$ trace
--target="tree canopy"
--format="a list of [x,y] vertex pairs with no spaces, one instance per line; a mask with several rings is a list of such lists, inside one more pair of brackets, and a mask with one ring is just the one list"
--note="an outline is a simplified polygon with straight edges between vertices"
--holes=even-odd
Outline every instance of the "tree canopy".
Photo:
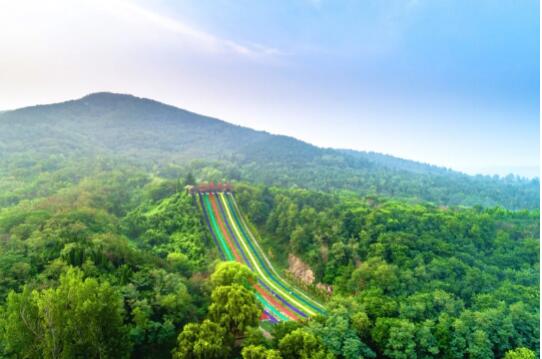
[[32,358],[115,358],[128,357],[130,352],[127,327],[123,324],[124,310],[121,295],[107,282],[99,282],[93,278],[83,279],[83,273],[76,269],[71,269],[60,277],[60,284],[56,289],[31,290],[26,286],[21,293],[10,293],[7,299],[5,311],[3,315],[2,337],[8,353],[17,353],[22,356]]
[[529,358],[539,353],[539,211],[452,207],[343,192],[327,193],[303,189],[237,184],[235,196],[247,222],[258,236],[263,250],[280,272],[286,276],[289,255],[295,256],[313,274],[314,282],[305,284],[291,275],[289,279],[327,304],[327,314],[307,320],[260,326],[261,307],[250,285],[256,280],[253,272],[237,262],[221,262],[196,201],[183,190],[188,173],[176,168],[175,179],[140,172],[137,168],[105,161],[76,180],[66,171],[62,190],[43,187],[47,183],[58,184],[59,178],[42,177],[39,184],[10,193],[20,199],[0,209],[0,357],[57,358],[79,357],[92,358],[165,358],[174,353],[175,357],[321,358]]

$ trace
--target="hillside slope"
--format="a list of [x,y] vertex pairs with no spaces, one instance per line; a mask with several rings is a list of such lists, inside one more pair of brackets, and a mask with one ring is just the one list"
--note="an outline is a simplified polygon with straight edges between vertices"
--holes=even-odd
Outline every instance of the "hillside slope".
[[230,261],[234,260],[247,266],[258,276],[258,282],[253,284],[258,300],[262,303],[267,319],[273,322],[285,320],[297,320],[318,314],[325,313],[323,306],[316,302],[299,290],[282,279],[275,270],[246,224],[231,193],[199,193],[198,195],[200,205],[203,211],[207,225],[214,239],[223,259]]
[[[374,153],[320,148],[290,137],[275,135],[238,126],[216,119],[196,114],[151,100],[111,93],[95,93],[79,99],[56,104],[36,106],[0,113],[0,172],[0,189],[12,190],[23,181],[36,181],[30,173],[53,174],[69,167],[69,163],[92,164],[98,160],[111,159],[133,163],[147,170],[159,170],[174,166],[190,167],[196,174],[209,164],[216,170],[210,174],[206,172],[205,177],[239,179],[284,186],[296,186],[324,190],[350,190],[365,195],[380,195],[428,201],[443,205],[462,205],[503,206],[511,209],[537,208],[539,201],[539,182],[510,177],[496,178],[485,176],[470,176],[442,168]],[[22,198],[0,199],[0,205],[14,203]]]

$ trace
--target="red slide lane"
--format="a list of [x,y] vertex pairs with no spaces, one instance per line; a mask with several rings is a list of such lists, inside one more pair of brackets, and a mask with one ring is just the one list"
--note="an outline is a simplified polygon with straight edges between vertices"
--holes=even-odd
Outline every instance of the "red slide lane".
[[243,263],[243,261],[240,256],[237,250],[235,245],[234,245],[224,224],[220,215],[220,212],[217,206],[216,200],[214,196],[209,196],[215,217],[216,218],[220,228],[223,235],[226,239],[230,248],[233,252],[234,255],[236,259],[239,263]]
[[[223,235],[226,239],[230,248],[232,251],[236,259],[239,263],[243,263],[243,261],[227,230],[224,225],[223,220],[217,205],[215,196],[209,196],[209,197],[214,214]],[[255,283],[254,288],[264,297],[277,309],[281,312],[286,315],[290,318],[294,320],[298,320],[299,318],[296,314],[283,305],[274,298],[260,286]]]
[[259,293],[270,303],[277,309],[284,314],[288,316],[291,320],[296,320],[300,319],[297,315],[279,302],[275,299],[266,291],[260,286],[257,284],[255,284],[254,287],[258,293]]

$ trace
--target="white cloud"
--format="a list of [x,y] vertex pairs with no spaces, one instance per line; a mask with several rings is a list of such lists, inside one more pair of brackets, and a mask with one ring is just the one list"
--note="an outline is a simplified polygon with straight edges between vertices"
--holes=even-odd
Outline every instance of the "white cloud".
[[179,35],[190,41],[195,45],[205,50],[212,51],[226,51],[235,53],[241,55],[255,57],[280,54],[279,50],[259,44],[243,44],[229,39],[225,39],[199,29],[180,20],[169,17],[144,7],[134,2],[121,0],[113,1],[101,0],[100,2],[102,7],[120,17],[135,16],[141,20],[158,27]]
[[[87,30],[92,27],[92,23],[103,23],[102,31],[90,33],[95,36],[97,41],[103,37],[107,37],[109,32],[117,33],[124,30],[129,37],[129,26],[134,24],[138,35],[141,31],[149,33],[164,31],[176,36],[183,45],[189,45],[191,49],[215,53],[221,52],[234,54],[246,57],[257,58],[282,54],[279,50],[261,44],[245,43],[215,35],[183,20],[167,16],[135,1],[129,0],[51,0],[47,1],[37,0],[0,0],[0,32],[0,38],[12,43],[35,36],[49,36],[49,40],[76,36],[83,26]],[[11,36],[13,30],[20,35],[19,39]]]
[[205,30],[201,27],[167,13],[158,12],[151,4],[125,0],[0,0],[0,104],[0,110],[14,108],[32,104],[54,102],[80,96],[97,91],[124,92],[167,100],[173,103],[181,98],[183,106],[206,112],[212,105],[220,109],[225,93],[232,95],[245,82],[250,82],[257,69],[283,64],[284,53],[273,48],[255,43],[243,43]]

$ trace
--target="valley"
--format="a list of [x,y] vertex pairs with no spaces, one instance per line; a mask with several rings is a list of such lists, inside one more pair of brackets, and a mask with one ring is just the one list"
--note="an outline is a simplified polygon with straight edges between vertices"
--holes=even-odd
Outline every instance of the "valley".
[[324,307],[283,280],[276,272],[242,218],[234,198],[230,192],[223,193],[211,192],[198,194],[199,199],[208,225],[215,240],[216,245],[221,249],[221,254],[225,260],[235,260],[246,265],[258,275],[258,282],[253,285],[257,293],[257,297],[264,306],[265,315],[272,323],[281,320],[297,320],[318,314],[325,314]]
[[[0,113],[0,357],[70,357],[136,358],[345,358],[503,358],[510,353],[536,354],[539,343],[539,180],[515,177],[470,176],[446,169],[378,154],[320,148],[288,137],[259,132],[134,96],[100,93],[76,100]],[[287,277],[293,271],[303,278]],[[200,185],[212,181],[221,185]]]

